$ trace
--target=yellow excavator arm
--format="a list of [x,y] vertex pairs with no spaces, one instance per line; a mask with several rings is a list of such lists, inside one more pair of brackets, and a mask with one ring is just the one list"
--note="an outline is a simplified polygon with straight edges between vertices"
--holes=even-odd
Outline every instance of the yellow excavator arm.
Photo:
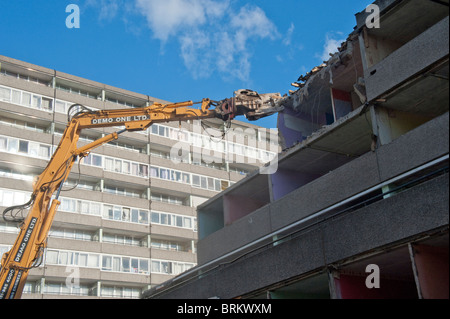
[[[56,212],[60,204],[59,195],[63,185],[70,173],[72,167],[75,162],[87,156],[91,150],[118,138],[120,134],[126,131],[138,131],[147,129],[154,123],[177,121],[198,120],[210,118],[218,118],[228,122],[238,115],[245,115],[251,121],[280,111],[284,108],[280,104],[281,97],[278,93],[274,94],[259,94],[250,90],[235,91],[235,97],[217,102],[203,98],[200,109],[192,108],[195,103],[191,101],[171,104],[154,104],[148,107],[128,109],[92,111],[82,105],[74,104],[69,111],[76,110],[76,114],[70,115],[67,126],[58,147],[44,170],[33,183],[33,192],[29,202],[23,205],[10,207],[4,210],[3,217],[6,221],[16,221],[14,211],[28,209],[28,215],[22,222],[19,234],[12,248],[2,256],[0,274],[0,299],[16,299],[20,298],[30,269],[39,266],[42,261],[50,229]],[[112,126],[124,126],[122,130],[112,133],[82,147],[77,147],[78,139],[82,130],[87,128],[110,127]]]

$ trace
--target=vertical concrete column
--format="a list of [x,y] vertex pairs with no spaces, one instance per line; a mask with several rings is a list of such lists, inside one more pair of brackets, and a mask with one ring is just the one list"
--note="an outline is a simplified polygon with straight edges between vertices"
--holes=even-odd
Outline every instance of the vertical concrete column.
[[101,227],[98,231],[99,241],[101,244],[103,241],[103,230]]
[[36,292],[42,294],[44,293],[45,285],[45,277],[44,277],[40,279],[39,287],[39,291]]
[[97,284],[97,297],[100,297],[101,295],[101,281],[98,281]]
[[191,252],[194,253],[195,253],[195,241],[193,240],[191,240]]

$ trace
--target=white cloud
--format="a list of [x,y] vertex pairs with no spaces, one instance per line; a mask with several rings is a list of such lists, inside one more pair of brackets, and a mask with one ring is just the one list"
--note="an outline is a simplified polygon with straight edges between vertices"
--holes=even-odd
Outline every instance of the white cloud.
[[[117,0],[86,0],[86,5],[97,7],[100,11],[100,20],[111,19],[121,14],[126,27],[140,32],[142,26],[133,23],[133,15],[142,15],[147,22],[143,26],[151,31],[153,38],[160,41],[162,54],[169,43],[178,45],[180,57],[194,78],[209,78],[215,71],[225,78],[235,78],[248,82],[251,70],[251,50],[256,42],[262,40],[274,40],[281,37],[274,24],[259,6],[247,4],[243,5],[231,0],[135,0],[131,1]],[[293,23],[288,31],[287,38],[293,33]]]
[[338,38],[338,36],[342,36],[342,34],[338,33],[334,35],[330,33],[329,32],[326,36],[325,44],[324,45],[324,49],[320,57],[323,61],[328,61],[330,58],[330,53],[332,54],[337,52],[342,43],[345,42],[345,38]]
[[122,0],[87,0],[85,4],[86,7],[99,7],[100,11],[99,16],[99,20],[103,21],[104,20],[110,21],[116,17],[120,7],[122,4]]
[[187,68],[195,78],[207,78],[215,71],[219,71],[223,76],[237,78],[247,82],[251,68],[251,57],[249,46],[253,41],[264,39],[276,39],[279,35],[276,27],[267,17],[264,11],[256,5],[244,5],[236,13],[229,0],[136,0],[136,5],[142,15],[146,18],[148,26],[156,39],[160,39],[163,45],[172,38],[176,38],[180,45],[180,54]]
[[293,33],[295,29],[295,26],[292,22],[282,42],[284,45],[289,46],[291,44],[292,38]]

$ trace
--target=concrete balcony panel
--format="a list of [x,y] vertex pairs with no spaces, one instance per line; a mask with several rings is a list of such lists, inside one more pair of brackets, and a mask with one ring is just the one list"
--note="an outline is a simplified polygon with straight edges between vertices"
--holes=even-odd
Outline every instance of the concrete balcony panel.
[[191,263],[196,263],[197,261],[196,255],[190,252],[174,251],[158,249],[151,248],[151,259],[169,260],[182,262]]
[[147,199],[131,197],[112,194],[104,193],[102,193],[102,202],[106,204],[113,205],[118,205],[127,207],[131,207],[145,209],[149,209],[149,202]]
[[74,104],[80,104],[86,107],[91,109],[98,110],[104,109],[104,102],[100,100],[91,98],[77,94],[63,91],[64,90],[56,90],[56,96],[55,94],[56,99],[57,99],[73,103]]
[[156,201],[152,201],[151,204],[151,210],[154,211],[170,213],[189,216],[195,216],[196,210],[195,212],[195,208],[187,206],[177,205],[162,202]]
[[69,239],[53,237],[50,236],[48,239],[48,248],[51,249],[68,250],[73,251],[77,251],[97,253],[101,253],[101,245],[99,242],[91,241],[84,241]]
[[368,101],[372,101],[391,90],[397,87],[412,77],[422,72],[434,64],[448,56],[449,52],[449,20],[448,16],[442,20],[392,53],[383,60],[371,67],[368,71],[368,75],[365,80],[366,81],[367,97]]
[[269,206],[266,206],[242,218],[230,225],[221,229],[221,230],[213,233],[198,242],[198,260],[199,264],[203,264],[254,241],[271,232],[271,219]]
[[109,243],[102,243],[101,246],[101,252],[105,254],[121,255],[133,257],[148,258],[150,258],[150,249],[146,247],[142,247],[125,245],[121,245]]
[[114,233],[115,232],[122,233],[124,232],[128,234],[133,234],[134,237],[144,236],[150,233],[150,226],[146,224],[133,223],[127,222],[118,221],[106,219],[102,219],[102,223],[101,226],[105,231],[109,233],[110,231]]
[[150,275],[140,274],[136,274],[120,272],[105,271],[101,271],[99,278],[102,282],[102,284],[108,285],[108,281],[112,284],[129,285],[138,284],[148,284],[150,281]]
[[29,92],[39,94],[51,98],[54,96],[54,90],[52,87],[30,81],[28,81],[8,76],[0,76],[0,85],[22,90]]
[[449,150],[449,112],[428,122],[420,126],[377,150],[378,163],[381,181],[392,177],[414,168],[424,163],[431,161],[444,155],[448,154]]
[[167,236],[175,239],[178,238],[183,239],[181,240],[192,239],[192,240],[196,239],[196,232],[195,234],[193,230],[188,229],[169,226],[167,226],[156,224],[151,224],[151,234],[158,235]]
[[53,119],[53,112],[49,112],[44,110],[28,107],[23,106],[2,101],[0,101],[0,110],[8,112],[16,116],[20,116],[23,121],[27,121],[27,118],[31,118],[33,119],[37,118],[50,123]]
[[88,215],[84,214],[72,213],[64,212],[59,210],[55,215],[53,223],[53,226],[58,226],[62,227],[63,226],[67,227],[71,225],[76,225],[77,227],[82,226],[87,227],[90,229],[97,229],[101,227],[102,222],[101,216]]

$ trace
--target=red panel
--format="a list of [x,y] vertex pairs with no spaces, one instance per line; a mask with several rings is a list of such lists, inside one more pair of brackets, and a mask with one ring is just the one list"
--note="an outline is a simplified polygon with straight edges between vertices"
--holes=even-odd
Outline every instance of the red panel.
[[423,245],[414,245],[414,258],[418,274],[418,277],[423,298],[426,299],[449,299],[449,254],[448,247],[435,247]]

